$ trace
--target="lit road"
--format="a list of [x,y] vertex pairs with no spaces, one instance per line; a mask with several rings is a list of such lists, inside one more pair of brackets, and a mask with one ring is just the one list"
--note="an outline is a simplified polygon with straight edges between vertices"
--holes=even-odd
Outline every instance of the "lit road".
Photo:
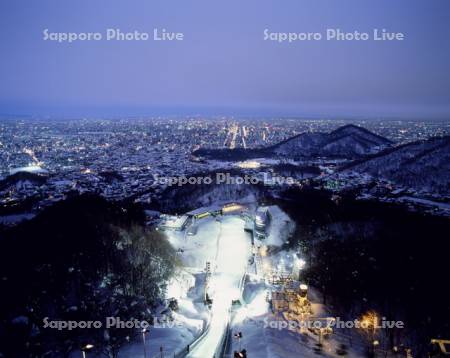
[[242,277],[245,272],[250,252],[250,243],[249,239],[244,231],[244,221],[237,217],[227,217],[223,217],[221,233],[218,241],[216,269],[210,280],[210,288],[209,292],[213,300],[212,309],[212,314],[209,331],[205,337],[192,350],[188,357],[205,358],[212,358],[220,342],[228,321],[229,309],[233,299],[239,298],[240,294],[239,285]]
[[231,136],[231,142],[229,148],[230,149],[235,149],[236,147],[236,143],[237,137],[239,130],[239,125],[235,124],[235,126],[234,124],[230,130]]

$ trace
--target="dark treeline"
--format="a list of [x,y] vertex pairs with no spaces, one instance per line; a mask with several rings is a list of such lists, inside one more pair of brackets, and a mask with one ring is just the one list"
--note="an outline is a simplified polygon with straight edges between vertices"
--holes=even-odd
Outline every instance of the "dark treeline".
[[286,194],[287,200],[278,203],[297,221],[297,231],[288,246],[299,248],[307,256],[307,266],[303,278],[320,290],[326,303],[332,305],[340,316],[352,319],[370,309],[374,309],[390,320],[404,320],[407,328],[402,332],[395,332],[388,340],[390,346],[403,344],[414,348],[417,356],[423,356],[431,338],[450,337],[450,301],[446,295],[448,254],[447,243],[450,224],[448,218],[430,216],[407,211],[399,206],[377,202],[356,201],[349,197],[331,199],[331,194],[323,191],[306,190],[298,191],[293,190]]
[[123,320],[132,318],[151,322],[151,309],[162,297],[165,282],[170,278],[177,263],[175,252],[166,239],[156,232],[147,232],[143,226],[144,216],[138,208],[114,204],[93,195],[84,195],[58,203],[47,209],[32,220],[12,229],[4,230],[0,233],[0,290],[2,297],[0,308],[0,352],[7,357],[42,357],[46,352],[48,357],[65,357],[85,343],[94,343],[97,350],[111,357],[116,356],[118,349],[136,335],[137,329],[81,329],[60,331],[43,327],[43,319],[48,316],[50,320],[81,320],[105,322],[106,317],[119,317]]

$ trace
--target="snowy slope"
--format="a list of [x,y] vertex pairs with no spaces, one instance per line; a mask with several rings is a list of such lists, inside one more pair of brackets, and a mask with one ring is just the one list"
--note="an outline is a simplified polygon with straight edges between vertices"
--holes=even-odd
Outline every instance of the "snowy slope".
[[297,158],[308,158],[323,157],[351,159],[377,152],[382,148],[393,144],[390,140],[369,131],[365,128],[353,125],[346,125],[330,133],[312,132],[308,132],[297,135],[272,146],[254,149],[238,149],[234,150],[224,149],[209,149],[203,148],[192,153],[197,156],[213,159],[232,160],[243,160],[247,158],[270,157]]
[[432,138],[428,140],[411,143],[386,151],[362,161],[357,162],[345,169],[345,171],[353,171],[361,173],[366,173],[376,177],[388,179],[398,184],[417,189],[433,192],[450,193],[449,183],[450,181],[450,137],[443,137],[441,138]]
[[237,217],[230,216],[228,217],[223,217],[221,233],[218,241],[216,266],[211,281],[210,288],[210,294],[213,300],[211,311],[212,315],[209,332],[203,340],[192,351],[188,357],[204,358],[213,356],[221,341],[222,336],[225,332],[232,300],[240,299],[240,283],[246,269],[250,251],[250,242],[248,237],[244,230],[244,221]]

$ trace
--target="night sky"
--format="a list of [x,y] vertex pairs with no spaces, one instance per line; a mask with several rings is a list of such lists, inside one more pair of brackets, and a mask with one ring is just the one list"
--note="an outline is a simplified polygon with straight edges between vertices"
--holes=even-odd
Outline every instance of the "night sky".
[[[1,0],[0,8],[0,114],[65,115],[134,115],[158,113],[209,113],[323,116],[348,116],[450,117],[450,1],[446,0],[223,0],[139,0],[135,1],[89,0]],[[275,32],[325,32],[327,28],[339,28],[345,31],[371,32],[375,28],[405,33],[405,41],[305,41],[288,44],[262,40],[265,28]],[[171,42],[141,41],[99,41],[64,43],[43,40],[43,29],[53,32],[104,32],[108,28],[153,33],[154,28],[184,33],[184,41]]]

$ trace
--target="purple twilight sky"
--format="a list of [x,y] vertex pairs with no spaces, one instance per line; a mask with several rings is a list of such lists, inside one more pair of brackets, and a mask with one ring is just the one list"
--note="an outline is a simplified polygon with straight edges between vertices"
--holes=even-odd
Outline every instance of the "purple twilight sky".
[[[2,0],[0,4],[0,114],[63,115],[134,115],[158,113],[213,113],[301,115],[306,116],[351,116],[450,117],[450,0],[214,0],[27,0]],[[305,41],[293,43],[264,41],[263,33],[266,28],[274,32],[324,32],[329,28],[372,33],[373,28],[405,33],[405,41]],[[154,28],[184,33],[184,41],[91,41],[64,43],[43,40],[43,29],[53,32],[104,32],[108,28],[153,33]]]

